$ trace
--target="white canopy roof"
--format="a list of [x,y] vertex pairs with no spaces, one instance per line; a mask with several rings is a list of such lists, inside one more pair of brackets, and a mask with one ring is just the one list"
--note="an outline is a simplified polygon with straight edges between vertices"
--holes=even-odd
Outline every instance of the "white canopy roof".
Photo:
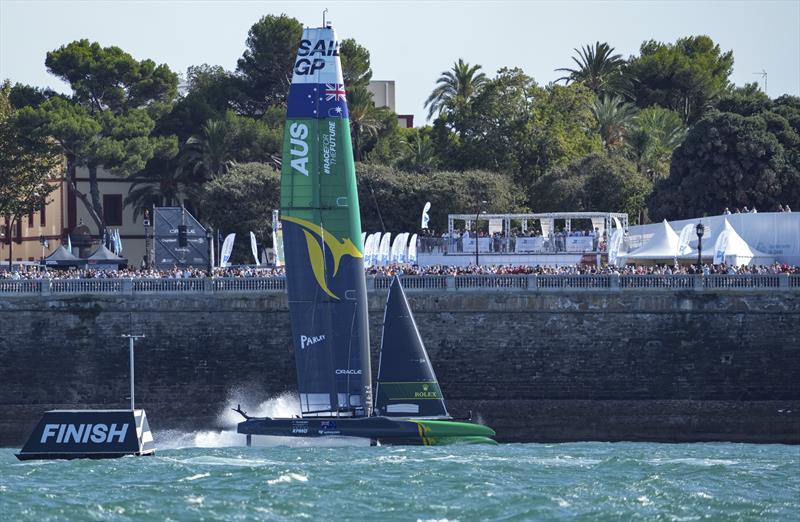
[[[724,248],[724,255],[725,263],[733,265],[746,265],[755,262],[760,264],[765,263],[770,263],[774,260],[774,256],[760,251],[749,246],[736,231],[726,218],[725,218],[722,233],[727,233],[727,243]],[[715,244],[713,250],[717,250]]]
[[620,257],[624,257],[627,260],[650,260],[671,259],[675,259],[678,249],[679,237],[666,220],[664,220],[657,229],[647,244],[634,251],[627,254],[621,254]]

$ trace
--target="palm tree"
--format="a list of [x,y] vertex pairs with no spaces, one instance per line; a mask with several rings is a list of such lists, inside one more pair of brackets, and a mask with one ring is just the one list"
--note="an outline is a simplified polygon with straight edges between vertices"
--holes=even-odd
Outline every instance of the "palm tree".
[[634,105],[626,102],[619,96],[604,96],[601,98],[595,97],[592,107],[592,111],[598,123],[598,131],[606,147],[606,149],[610,151],[622,145],[626,130],[632,121],[636,113],[636,109]]
[[593,48],[589,44],[580,49],[574,49],[578,56],[571,59],[577,64],[577,69],[567,68],[560,68],[555,70],[568,73],[567,75],[557,79],[556,82],[563,80],[568,84],[572,82],[582,83],[599,96],[605,93],[619,93],[622,89],[621,83],[624,78],[623,67],[626,63],[620,54],[611,54],[615,50],[605,42],[596,42]]
[[350,125],[355,161],[361,161],[362,157],[363,141],[365,137],[376,136],[383,125],[383,111],[376,108],[372,99],[372,95],[366,87],[360,86],[347,92]]
[[134,211],[134,220],[136,220],[143,210],[156,206],[174,206],[180,204],[181,198],[186,198],[192,201],[197,201],[199,185],[193,181],[184,169],[178,168],[169,168],[151,169],[134,176],[127,195],[124,201],[125,206],[132,206]]
[[674,150],[682,143],[687,131],[683,125],[680,115],[673,111],[657,106],[653,106],[643,110],[634,118],[632,128],[626,136],[626,147],[628,155],[637,165],[638,170],[642,172],[646,170],[654,182],[656,177],[665,176],[668,172],[670,159]]
[[208,119],[202,126],[201,136],[192,136],[186,141],[181,160],[181,168],[190,168],[192,175],[206,180],[219,176],[227,172],[230,167],[235,163],[232,158],[233,151],[232,140],[228,126],[224,121]]
[[405,153],[401,161],[402,166],[406,170],[422,173],[426,173],[431,171],[437,166],[437,159],[432,140],[427,133],[417,132],[409,138],[405,145]]
[[479,64],[471,66],[460,58],[454,64],[451,70],[442,72],[436,87],[425,102],[425,107],[429,107],[427,119],[430,120],[436,113],[440,114],[455,111],[464,107],[480,90],[487,81],[485,74],[478,71],[482,68]]

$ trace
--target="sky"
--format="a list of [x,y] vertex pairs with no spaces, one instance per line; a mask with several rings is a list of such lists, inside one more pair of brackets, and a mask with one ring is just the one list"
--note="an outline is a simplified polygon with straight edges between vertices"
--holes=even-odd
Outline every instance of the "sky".
[[183,75],[188,67],[205,63],[233,70],[243,52],[248,30],[263,15],[287,13],[309,27],[321,26],[324,7],[340,38],[353,38],[370,51],[374,79],[396,81],[396,109],[399,114],[414,114],[416,126],[425,123],[424,103],[441,74],[460,58],[472,64],[480,64],[490,77],[501,67],[519,67],[544,85],[562,76],[554,69],[571,66],[576,47],[606,41],[625,57],[636,54],[642,42],[651,39],[668,43],[689,35],[709,35],[724,51],[733,50],[735,62],[731,80],[738,85],[757,81],[764,87],[760,71],[767,71],[767,93],[774,98],[783,94],[800,95],[800,0],[758,1],[466,1],[299,1],[287,2],[232,0],[0,0],[0,78],[69,93],[68,86],[47,72],[44,63],[46,53],[81,37],[106,45],[117,45],[138,59],[149,58]]

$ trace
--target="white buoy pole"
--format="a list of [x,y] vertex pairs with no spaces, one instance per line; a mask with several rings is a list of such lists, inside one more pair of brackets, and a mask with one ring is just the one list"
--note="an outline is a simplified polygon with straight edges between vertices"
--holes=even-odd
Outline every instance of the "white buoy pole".
[[134,385],[134,339],[145,338],[145,335],[139,335],[125,334],[120,337],[129,338],[129,359],[130,381],[130,408],[132,412],[135,408]]

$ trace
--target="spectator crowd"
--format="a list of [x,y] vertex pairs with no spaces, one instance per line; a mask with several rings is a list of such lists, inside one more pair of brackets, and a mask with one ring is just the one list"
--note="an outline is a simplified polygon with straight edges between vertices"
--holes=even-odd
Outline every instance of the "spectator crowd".
[[[609,265],[598,266],[590,265],[551,266],[535,265],[494,265],[468,266],[436,265],[423,267],[409,264],[392,264],[385,266],[375,266],[364,269],[367,276],[385,276],[404,275],[409,276],[452,275],[511,275],[526,274],[549,275],[601,275],[605,274],[638,275],[700,274],[700,269],[695,265],[660,265],[638,266],[628,265],[620,267]],[[215,268],[210,275],[207,270],[192,268],[174,268],[166,271],[129,269],[110,270],[74,269],[62,270],[29,268],[11,272],[0,268],[0,280],[81,279],[107,278],[159,279],[222,278],[258,278],[281,277],[286,274],[283,268],[242,267]],[[717,274],[800,274],[800,266],[775,263],[771,265],[732,266],[725,264],[714,265],[710,264],[703,265],[702,273],[706,275]]]

